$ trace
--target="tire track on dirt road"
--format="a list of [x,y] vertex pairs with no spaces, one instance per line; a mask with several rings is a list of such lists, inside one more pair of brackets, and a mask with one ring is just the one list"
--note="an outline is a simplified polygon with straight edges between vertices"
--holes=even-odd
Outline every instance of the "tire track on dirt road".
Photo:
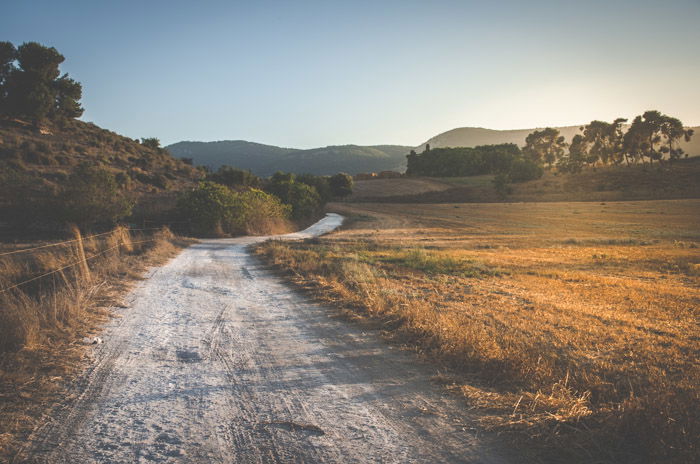
[[[17,462],[57,463],[96,462],[188,462],[257,463],[298,462],[319,463],[342,462],[458,462],[501,463],[505,460],[464,427],[473,420],[460,399],[451,397],[428,380],[434,371],[411,354],[389,347],[376,336],[330,316],[333,312],[295,292],[250,254],[247,246],[267,239],[261,236],[231,239],[205,240],[189,248],[144,281],[130,294],[128,307],[105,329],[104,344],[95,348],[95,361],[75,386],[75,394],[52,412],[45,425],[37,430]],[[342,222],[342,216],[330,215],[304,232],[284,236],[289,239],[310,237],[333,230]]]

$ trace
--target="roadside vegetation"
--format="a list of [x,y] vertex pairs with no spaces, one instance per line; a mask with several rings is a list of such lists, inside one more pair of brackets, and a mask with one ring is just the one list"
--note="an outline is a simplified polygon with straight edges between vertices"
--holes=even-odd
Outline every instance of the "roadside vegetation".
[[148,266],[161,264],[191,242],[176,237],[167,229],[143,231],[130,231],[122,226],[110,231],[83,238],[77,229],[62,242],[44,242],[0,245],[0,363],[0,461],[13,456],[32,430],[41,420],[48,407],[65,395],[85,355],[84,348],[99,331],[99,326],[107,320],[115,306],[121,305],[119,298]]
[[0,42],[0,379],[0,460],[11,457],[50,406],[69,388],[85,354],[85,337],[99,333],[99,327],[111,314],[120,297],[147,266],[162,263],[192,241],[175,236],[167,224],[177,232],[207,236],[223,236],[285,232],[317,217],[328,200],[351,193],[352,179],[342,173],[334,177],[279,175],[265,180],[246,172],[225,166],[214,174],[192,166],[191,160],[177,160],[161,147],[157,137],[131,139],[75,119],[83,113],[80,84],[58,70],[65,58],[55,49],[31,42],[16,47],[8,42]]
[[331,176],[317,176],[309,174],[296,175],[291,173],[278,172],[266,179],[260,178],[249,172],[228,166],[223,166],[215,172],[208,174],[206,180],[193,189],[184,192],[180,195],[177,205],[177,215],[181,223],[187,223],[188,232],[195,235],[219,237],[245,234],[258,235],[289,232],[296,227],[317,220],[322,214],[323,208],[329,200],[346,196],[352,193],[353,180],[349,175],[341,173]]
[[699,332],[696,320],[700,298],[698,248],[700,244],[700,204],[697,199],[655,202],[408,205],[351,204],[333,207],[352,218],[344,231],[302,243],[268,242],[258,249],[262,257],[290,273],[298,284],[315,289],[317,296],[344,308],[348,316],[374,322],[388,337],[416,351],[438,366],[435,380],[464,395],[469,405],[482,411],[482,425],[516,441],[531,458],[589,462],[693,462],[700,451],[698,422],[700,398],[700,370],[697,365]]

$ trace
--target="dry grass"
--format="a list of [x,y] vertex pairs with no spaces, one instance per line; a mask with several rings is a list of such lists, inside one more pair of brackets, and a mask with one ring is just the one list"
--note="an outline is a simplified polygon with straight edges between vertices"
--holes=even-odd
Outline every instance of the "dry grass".
[[147,266],[162,262],[175,254],[187,242],[177,238],[166,228],[149,235],[135,235],[119,227],[109,234],[56,247],[40,249],[33,252],[0,257],[0,290],[39,275],[67,266],[64,270],[0,294],[0,418],[0,460],[11,457],[19,445],[38,422],[49,405],[57,400],[86,355],[84,337],[96,334],[100,325],[110,314],[109,308],[119,304],[120,296]]
[[50,133],[42,133],[28,124],[19,123],[15,120],[8,120],[0,117],[0,165],[4,170],[9,168],[35,176],[50,185],[62,183],[77,166],[83,163],[103,167],[117,176],[122,188],[140,193],[153,193],[168,190],[181,190],[201,177],[201,173],[194,167],[174,158],[165,149],[153,149],[143,145],[137,141],[98,127],[93,124],[77,120],[67,121],[63,124],[50,127]]
[[259,250],[273,262],[296,273],[299,281],[316,286],[324,298],[343,304],[351,315],[379,320],[387,335],[452,368],[452,374],[439,379],[465,395],[470,405],[483,411],[483,424],[520,442],[541,459],[623,462],[696,462],[700,452],[700,369],[698,365],[700,331],[697,321],[700,300],[700,200],[640,202],[425,205],[345,205],[343,212],[356,218],[345,230],[322,239],[303,243],[268,243]]

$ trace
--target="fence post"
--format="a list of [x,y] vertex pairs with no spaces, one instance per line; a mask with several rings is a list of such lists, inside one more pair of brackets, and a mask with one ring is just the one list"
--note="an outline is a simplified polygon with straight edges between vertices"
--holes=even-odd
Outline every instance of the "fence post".
[[82,236],[80,231],[78,227],[74,225],[70,225],[72,231],[76,241],[75,244],[76,254],[79,261],[79,266],[82,276],[85,280],[90,281],[91,279],[91,274],[88,266],[83,244]]

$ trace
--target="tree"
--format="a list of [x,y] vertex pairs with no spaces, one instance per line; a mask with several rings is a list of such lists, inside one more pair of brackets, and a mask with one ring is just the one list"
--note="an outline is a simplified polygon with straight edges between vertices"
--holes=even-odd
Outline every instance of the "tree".
[[603,121],[595,120],[583,127],[583,134],[588,150],[585,158],[586,164],[594,164],[599,161],[603,164],[618,164],[623,161],[623,137],[622,126],[627,120],[623,118],[619,118],[611,123]]
[[82,95],[82,85],[66,75],[60,76],[59,66],[65,59],[55,48],[44,46],[35,42],[28,42],[21,45],[13,53],[14,47],[9,42],[0,42],[0,96],[3,100],[6,115],[28,118],[37,124],[48,118],[55,120],[79,117],[84,112],[79,102]]
[[681,139],[689,141],[693,134],[692,130],[684,128],[682,122],[676,118],[665,115],[655,110],[648,110],[643,115],[635,117],[629,129],[623,137],[624,154],[636,160],[641,160],[643,164],[646,157],[652,165],[654,160],[661,161],[667,153],[670,160],[678,159],[684,152],[677,144]]
[[636,116],[633,121],[630,127],[624,135],[623,140],[623,146],[625,157],[629,162],[630,158],[635,163],[640,161],[644,164],[645,148],[648,138],[646,131],[646,127],[643,122],[641,116]]
[[142,138],[141,140],[141,144],[146,147],[149,148],[156,150],[160,149],[160,141],[159,139],[155,137],[150,137],[152,138]]
[[550,168],[560,159],[564,156],[564,150],[567,145],[564,138],[557,129],[551,128],[546,128],[540,131],[535,131],[526,137],[526,144],[522,151],[527,158],[535,162],[546,164]]
[[516,144],[504,143],[505,144],[486,145],[471,147],[435,148],[430,151],[418,154],[413,150],[407,157],[407,166],[406,175],[413,176],[456,177],[489,174],[496,174],[509,171],[512,163],[516,160],[522,159],[522,152]]
[[8,42],[0,42],[0,115],[8,114],[9,110],[8,101],[8,89],[7,85],[10,74],[13,68],[13,63],[16,58],[17,51],[12,43]]
[[318,213],[322,206],[321,198],[315,188],[306,184],[292,180],[281,180],[277,182],[273,182],[266,187],[268,191],[279,198],[282,202],[291,206],[292,210],[292,217],[295,219],[302,219],[309,218]]
[[563,171],[573,173],[581,172],[583,165],[589,161],[587,146],[587,141],[584,135],[576,134],[573,138],[571,143],[569,146],[569,155],[562,159],[559,168]]
[[178,200],[177,206],[184,219],[189,220],[191,232],[197,235],[221,235],[223,231],[223,223],[232,221],[232,209],[236,200],[231,190],[225,186],[209,181],[199,182],[198,187],[182,194]]
[[53,82],[55,94],[55,104],[53,109],[50,113],[50,118],[61,120],[77,118],[81,116],[84,111],[79,102],[82,96],[82,88],[81,84],[72,79],[65,74]]
[[296,181],[300,182],[315,188],[320,197],[322,204],[324,204],[331,200],[333,196],[330,185],[329,177],[325,176],[319,176],[311,174],[301,174],[296,176]]
[[330,189],[333,196],[338,197],[344,197],[349,195],[352,193],[353,185],[353,180],[351,176],[345,173],[339,173],[330,177],[329,182]]
[[651,165],[654,160],[660,160],[664,157],[659,145],[662,141],[662,125],[667,117],[655,110],[650,110],[635,118],[629,131],[633,131],[635,138],[638,143],[637,149],[642,158],[647,157]]
[[681,138],[688,142],[689,142],[694,132],[692,129],[685,129],[682,123],[679,119],[669,116],[663,115],[660,127],[660,132],[666,140],[666,146],[661,146],[660,151],[665,154],[668,154],[670,160],[672,161],[680,158],[684,153],[683,149],[676,145],[680,140]]

